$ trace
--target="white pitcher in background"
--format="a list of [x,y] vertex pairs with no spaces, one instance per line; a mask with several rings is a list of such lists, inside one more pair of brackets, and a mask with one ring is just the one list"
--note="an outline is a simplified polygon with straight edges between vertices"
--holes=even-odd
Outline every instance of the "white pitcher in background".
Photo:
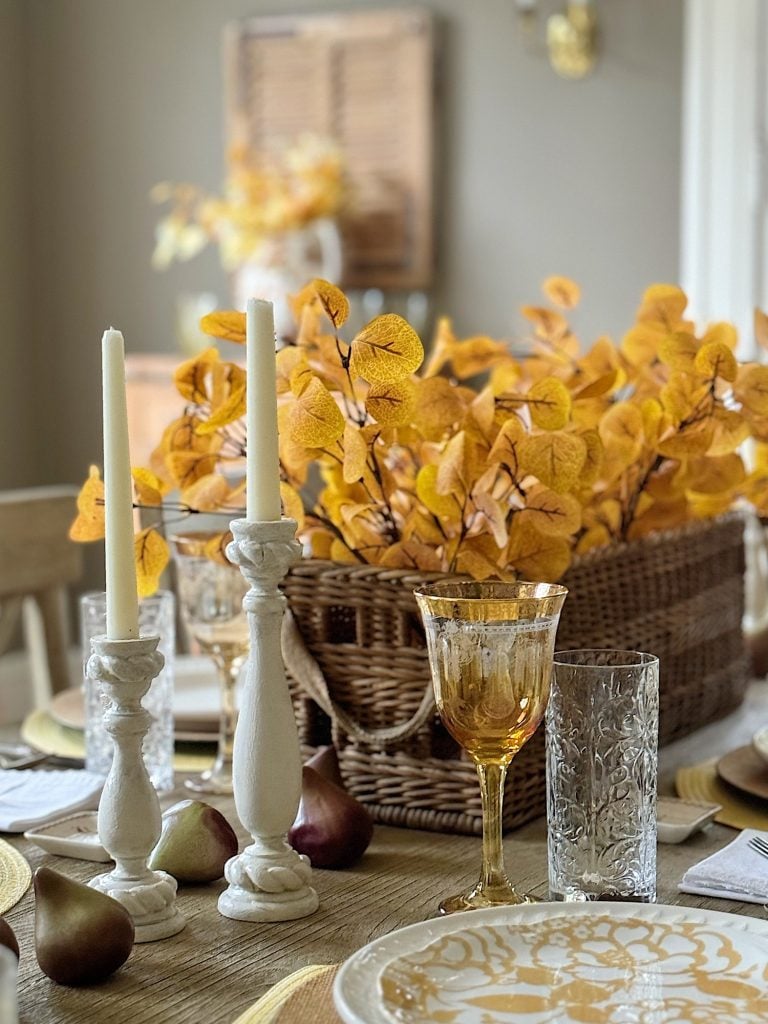
[[341,239],[337,225],[333,220],[322,218],[301,229],[279,235],[264,245],[260,258],[242,265],[233,274],[232,283],[235,308],[244,310],[251,296],[271,301],[274,305],[275,327],[278,340],[295,337],[296,322],[289,303],[289,296],[297,293],[311,280],[318,277],[337,284],[340,280],[343,267],[343,256]]

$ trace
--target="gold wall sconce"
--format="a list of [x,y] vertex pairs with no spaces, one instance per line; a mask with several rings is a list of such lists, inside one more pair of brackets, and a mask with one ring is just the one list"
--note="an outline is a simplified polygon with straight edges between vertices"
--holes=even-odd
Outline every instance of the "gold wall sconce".
[[[586,77],[592,72],[597,61],[598,49],[598,29],[597,16],[593,0],[569,0],[564,11],[552,14],[546,19],[546,42],[550,63],[557,74],[567,79],[576,80]],[[536,15],[537,0],[517,0],[517,7],[526,29],[530,34]]]

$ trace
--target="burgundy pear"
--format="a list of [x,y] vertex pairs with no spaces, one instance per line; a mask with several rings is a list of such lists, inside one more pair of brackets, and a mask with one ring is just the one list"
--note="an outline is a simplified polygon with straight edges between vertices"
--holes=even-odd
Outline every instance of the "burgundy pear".
[[349,867],[359,859],[368,847],[373,834],[373,822],[366,808],[342,789],[321,775],[312,767],[304,766],[302,776],[302,797],[297,817],[289,833],[289,842],[298,852],[308,856],[313,867],[335,869]]
[[306,766],[313,769],[324,778],[333,783],[342,789],[346,789],[341,773],[337,754],[335,746],[329,745],[321,748],[306,762]]
[[14,931],[5,919],[0,916],[0,944],[6,947],[12,951],[18,959],[20,954],[17,940]]
[[114,899],[86,885],[72,880],[46,867],[39,867],[34,876],[35,902],[35,946],[38,963],[45,974],[59,984],[70,986],[88,985],[105,980],[124,963],[130,954],[134,940],[134,924],[127,910]]
[[174,805],[162,815],[162,834],[149,859],[149,868],[166,871],[180,882],[204,883],[221,878],[227,861],[238,853],[238,839],[227,819],[215,808],[201,801],[187,799]]

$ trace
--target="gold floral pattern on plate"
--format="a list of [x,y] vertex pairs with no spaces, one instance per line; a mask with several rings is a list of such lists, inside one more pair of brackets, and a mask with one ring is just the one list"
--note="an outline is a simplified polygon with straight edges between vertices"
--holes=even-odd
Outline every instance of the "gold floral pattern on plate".
[[394,958],[381,973],[379,983],[382,1005],[394,1021],[442,1024],[606,1024],[764,1024],[768,1019],[768,936],[757,937],[742,930],[728,930],[690,921],[647,920],[642,916],[618,918],[607,914],[554,916],[530,923],[469,926],[439,937],[422,949]]

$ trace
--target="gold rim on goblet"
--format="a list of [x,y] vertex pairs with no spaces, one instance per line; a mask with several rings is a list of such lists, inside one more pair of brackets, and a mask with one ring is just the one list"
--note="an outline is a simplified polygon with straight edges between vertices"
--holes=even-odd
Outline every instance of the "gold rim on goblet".
[[516,892],[505,871],[502,841],[502,813],[506,773],[511,760],[533,734],[543,718],[548,698],[557,623],[568,590],[560,585],[534,582],[444,581],[421,587],[414,592],[424,621],[431,672],[438,712],[447,730],[476,764],[481,790],[483,828],[481,877],[472,890],[444,900],[440,905],[440,913],[536,901],[532,897]]

